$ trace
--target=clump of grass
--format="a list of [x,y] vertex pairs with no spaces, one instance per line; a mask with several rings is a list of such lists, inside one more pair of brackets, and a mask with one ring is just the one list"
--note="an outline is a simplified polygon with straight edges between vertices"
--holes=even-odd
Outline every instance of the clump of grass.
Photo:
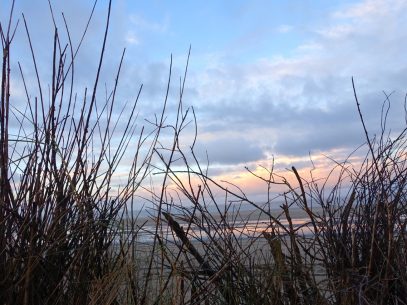
[[[170,249],[179,249],[176,255],[167,260],[171,270],[176,270],[178,265],[188,263],[189,269],[184,276],[191,284],[191,295],[185,295],[188,302],[195,303],[206,301],[210,303],[229,304],[407,304],[406,257],[407,173],[406,128],[395,135],[388,132],[384,123],[379,135],[369,138],[355,90],[356,105],[366,136],[367,155],[361,164],[351,164],[349,160],[336,164],[329,177],[323,180],[314,178],[307,180],[301,177],[296,168],[292,167],[292,174],[296,180],[296,185],[270,170],[267,177],[255,176],[265,184],[268,193],[275,186],[285,185],[285,189],[278,198],[270,199],[263,203],[253,201],[237,186],[219,183],[208,176],[195,157],[192,147],[190,153],[177,149],[178,160],[183,160],[186,169],[177,172],[170,169],[165,172],[176,186],[179,200],[175,200],[170,190],[156,209],[168,208],[164,220],[174,233],[175,238],[169,238],[167,244]],[[297,214],[299,208],[306,217],[304,225],[296,226],[291,215],[294,210]],[[239,211],[240,204],[249,204],[253,207],[252,215],[246,216]],[[271,205],[280,204],[280,211],[271,212]],[[387,112],[383,112],[381,122],[387,122]],[[334,186],[327,186],[335,178]],[[169,246],[174,239],[176,246]],[[183,230],[176,220],[184,225]],[[219,197],[221,191],[225,196]]]
[[[10,90],[12,79],[11,73],[13,50],[13,39],[17,26],[13,18],[13,1],[8,23],[0,25],[1,40],[3,49],[1,86],[0,183],[0,304],[110,304],[117,301],[121,292],[121,284],[126,265],[123,257],[128,255],[132,241],[122,236],[120,245],[116,245],[120,236],[119,225],[134,203],[134,197],[139,187],[150,171],[150,161],[158,139],[159,127],[150,135],[136,129],[136,107],[140,92],[132,105],[128,105],[120,111],[116,101],[117,87],[124,55],[124,50],[119,62],[116,75],[112,75],[114,85],[103,102],[97,101],[100,75],[103,68],[104,56],[110,20],[110,3],[106,18],[105,30],[92,88],[83,88],[83,93],[76,93],[75,62],[79,48],[87,32],[87,27],[77,48],[72,41],[67,23],[63,15],[63,28],[58,28],[54,20],[54,36],[51,67],[52,71],[48,97],[44,93],[44,85],[39,77],[34,44],[31,40],[29,21],[23,16],[19,23],[20,29],[25,31],[37,82],[35,92],[30,92],[32,85],[25,82],[24,67],[19,66],[20,78],[26,93],[26,101],[17,101]],[[114,174],[127,150],[133,150],[133,158],[126,183],[117,188],[114,181]],[[125,223],[136,231],[134,221]],[[120,120],[128,123],[116,130]],[[68,41],[63,41],[60,33],[65,32]],[[26,105],[24,109],[18,108],[17,103]],[[52,19],[56,19],[51,9]],[[118,111],[119,117],[113,118]]]
[[[68,42],[62,42],[61,30],[55,22],[52,56],[52,75],[48,99],[44,94],[36,63],[35,49],[31,40],[28,21],[23,16],[20,25],[25,31],[37,81],[36,93],[30,92],[32,86],[25,83],[24,67],[19,67],[20,77],[26,92],[26,109],[17,109],[11,90],[12,44],[16,25],[11,8],[10,18],[6,24],[0,23],[0,33],[3,49],[1,86],[0,174],[0,303],[5,304],[340,304],[407,304],[406,217],[406,129],[391,137],[383,124],[381,135],[369,138],[355,92],[356,104],[366,135],[368,154],[360,167],[346,162],[336,164],[336,174],[324,180],[304,179],[294,167],[291,172],[296,181],[295,185],[269,168],[267,177],[256,176],[269,196],[266,202],[255,202],[236,186],[215,181],[195,156],[194,142],[186,150],[181,134],[191,121],[196,124],[193,108],[183,108],[182,101],[188,64],[180,88],[179,105],[174,123],[163,124],[171,78],[171,66],[163,110],[150,134],[136,128],[136,108],[139,92],[135,102],[114,119],[117,108],[116,95],[124,53],[119,61],[113,87],[102,103],[97,97],[110,21],[110,1],[99,61],[92,88],[74,95],[76,57],[78,50],[71,40],[66,20],[63,26]],[[162,176],[162,186],[149,194],[154,207],[150,219],[142,222],[135,213],[135,200],[144,180],[153,174]],[[113,175],[129,147],[135,147],[127,181],[117,189]],[[162,129],[172,131],[172,142],[164,147],[159,140]],[[281,196],[275,199],[270,195],[275,184],[286,186]],[[293,215],[299,208],[306,216],[305,222],[298,227]],[[138,238],[149,233],[153,241],[147,244]],[[251,213],[242,212],[242,205],[252,205]],[[336,178],[334,186],[328,189],[327,180]],[[161,166],[153,165],[152,159],[161,160]],[[123,128],[118,128],[120,120],[128,122]],[[281,206],[279,210],[270,209],[277,203]],[[383,113],[382,122],[386,122],[387,113]],[[79,47],[87,31],[85,27]]]

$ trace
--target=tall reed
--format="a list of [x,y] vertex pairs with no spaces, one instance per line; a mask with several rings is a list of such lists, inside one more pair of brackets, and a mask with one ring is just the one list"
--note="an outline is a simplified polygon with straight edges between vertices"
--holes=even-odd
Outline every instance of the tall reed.
[[[264,177],[252,172],[265,186],[265,192],[270,193],[266,202],[252,201],[241,188],[232,184],[219,182],[208,176],[207,169],[202,167],[195,156],[193,147],[188,151],[177,149],[175,155],[184,162],[184,170],[168,169],[165,173],[169,175],[176,191],[166,188],[168,194],[158,203],[167,209],[163,220],[171,229],[175,237],[168,238],[169,249],[177,249],[176,254],[166,260],[173,273],[180,269],[191,286],[190,294],[184,294],[190,304],[205,302],[217,304],[407,304],[406,257],[407,191],[407,129],[403,128],[397,134],[389,132],[386,125],[390,100],[386,100],[381,117],[381,132],[373,138],[369,137],[354,87],[356,106],[365,133],[367,154],[361,163],[351,163],[350,159],[336,163],[329,176],[324,179],[312,177],[308,179],[302,178],[296,168],[292,166],[292,175],[295,181],[281,176],[269,169]],[[306,222],[297,227],[291,214],[301,211]],[[242,204],[252,206],[252,215],[241,213]],[[277,198],[272,196],[273,187],[281,189],[282,184],[285,188]],[[273,210],[277,203],[281,208]],[[170,163],[163,158],[164,165]],[[187,262],[189,271],[184,270]]]
[[[72,39],[64,14],[62,28],[57,27],[50,2],[54,35],[51,64],[52,76],[48,84],[41,79],[34,44],[31,38],[29,22],[24,15],[16,23],[13,14],[14,2],[12,0],[9,21],[0,24],[0,31],[3,50],[1,86],[0,177],[0,304],[94,304],[118,302],[124,264],[121,257],[129,251],[124,246],[118,250],[113,248],[123,217],[129,213],[134,203],[136,192],[149,174],[152,156],[157,145],[162,121],[158,121],[152,133],[145,134],[144,129],[136,129],[136,108],[142,86],[133,104],[122,106],[117,101],[118,84],[125,51],[119,60],[116,74],[111,76],[114,83],[103,102],[100,97],[99,81],[103,67],[110,22],[111,1],[106,15],[105,30],[102,38],[97,68],[91,88],[81,88],[82,92],[73,91],[79,86],[75,76],[77,54],[86,35],[96,2],[77,48]],[[19,71],[12,71],[13,50],[13,39],[17,26],[26,33],[28,49],[32,58],[36,88],[25,80],[25,68],[19,64]],[[115,173],[122,159],[130,150],[133,156],[126,183],[118,187],[114,181]],[[18,73],[26,94],[26,101],[18,100],[11,90],[12,76]],[[45,95],[45,88],[49,85],[49,94]],[[60,36],[68,37],[65,42]]]
[[[0,34],[3,48],[0,119],[0,304],[333,304],[407,304],[406,217],[406,128],[395,135],[389,134],[384,123],[378,136],[371,138],[365,125],[355,89],[356,106],[366,135],[367,154],[361,165],[338,161],[330,176],[323,180],[314,178],[304,179],[294,167],[290,173],[295,180],[280,176],[271,167],[263,177],[251,172],[265,187],[268,199],[263,202],[254,201],[238,186],[216,180],[208,175],[208,166],[200,163],[195,153],[195,138],[187,146],[182,136],[185,128],[197,126],[194,109],[182,106],[188,62],[180,86],[178,107],[174,122],[164,122],[172,75],[171,64],[162,112],[152,125],[153,133],[136,126],[136,108],[142,86],[133,104],[121,108],[117,100],[118,84],[125,51],[120,58],[112,87],[104,100],[100,100],[99,87],[110,23],[111,1],[106,15],[105,29],[92,87],[77,93],[75,69],[78,51],[85,38],[93,10],[78,46],[74,46],[64,15],[62,28],[58,26],[51,8],[53,27],[52,72],[47,98],[37,64],[35,48],[30,33],[29,21],[23,15],[19,26],[25,31],[34,69],[36,88],[25,82],[25,67],[19,65],[19,71],[13,71],[13,38],[17,26],[13,14],[13,0],[8,21],[0,23]],[[26,92],[25,109],[20,108],[11,88],[12,73],[18,73]],[[115,173],[129,151],[133,156],[126,183],[116,186]],[[141,220],[136,213],[136,198],[143,192],[152,207],[150,217]],[[145,189],[143,181],[161,177],[159,188]],[[161,140],[162,130],[172,137],[170,143],[164,146]],[[294,212],[305,215],[304,223],[296,225]],[[274,187],[285,187],[278,198],[271,196]],[[387,112],[383,111],[381,122],[387,122]],[[63,41],[61,32],[66,33],[67,41]],[[150,242],[141,239],[148,234]],[[251,206],[250,213],[242,211]],[[327,186],[335,178],[333,187]]]

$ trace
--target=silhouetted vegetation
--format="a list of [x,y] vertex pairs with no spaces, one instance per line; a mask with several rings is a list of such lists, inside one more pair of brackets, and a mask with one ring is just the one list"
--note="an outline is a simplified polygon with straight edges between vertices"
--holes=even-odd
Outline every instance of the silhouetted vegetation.
[[[83,92],[75,92],[75,60],[87,28],[78,47],[73,44],[66,20],[60,28],[54,21],[54,33],[51,80],[46,84],[40,79],[28,21],[22,15],[18,27],[25,31],[34,69],[35,89],[25,81],[24,66],[12,72],[13,38],[17,24],[11,10],[9,20],[0,24],[2,47],[0,162],[0,304],[341,304],[407,304],[407,205],[406,129],[395,135],[386,130],[387,111],[383,108],[381,134],[369,137],[354,88],[356,105],[366,136],[367,155],[359,165],[349,161],[337,162],[329,177],[304,179],[293,166],[291,174],[295,182],[280,176],[270,168],[264,177],[251,172],[264,185],[268,200],[264,202],[252,201],[239,186],[218,182],[209,176],[207,167],[198,161],[194,148],[196,137],[189,146],[181,142],[183,129],[197,126],[193,108],[183,107],[183,95],[188,64],[180,83],[178,110],[173,122],[165,121],[172,69],[170,64],[167,92],[163,94],[163,110],[148,132],[136,125],[136,105],[142,86],[133,104],[123,106],[115,100],[124,53],[118,62],[117,73],[111,76],[114,84],[102,103],[98,93],[110,20],[110,2],[104,34],[92,88],[80,88]],[[133,154],[125,183],[115,186],[115,174],[129,152]],[[15,101],[12,90],[12,73],[20,78],[25,88],[26,102]],[[137,217],[139,192],[149,193],[150,218]],[[160,177],[160,187],[146,189],[144,182],[153,177]],[[278,198],[272,196],[274,186],[285,187]],[[303,222],[297,223],[295,213],[304,215]],[[68,41],[61,41],[62,30]],[[165,129],[166,145],[161,141]],[[271,209],[278,202],[279,210]]]

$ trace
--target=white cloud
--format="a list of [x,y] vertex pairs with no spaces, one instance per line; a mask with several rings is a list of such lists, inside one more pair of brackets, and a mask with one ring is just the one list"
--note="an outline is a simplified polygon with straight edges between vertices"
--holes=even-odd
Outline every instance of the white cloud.
[[407,2],[404,0],[366,0],[356,4],[352,5],[344,9],[334,12],[333,16],[337,18],[362,19],[371,19],[377,17],[381,17],[388,16],[393,13],[399,14],[401,9],[405,8],[407,6]]
[[126,36],[125,39],[126,43],[130,44],[131,45],[138,45],[140,44],[140,40],[139,39],[135,33],[131,31],[129,31]]
[[[378,117],[383,97],[380,90],[391,91],[395,90],[400,94],[394,97],[395,102],[407,89],[406,77],[407,69],[407,20],[404,14],[407,2],[398,0],[378,1],[368,0],[344,8],[329,15],[326,23],[313,29],[314,36],[297,47],[291,55],[266,57],[244,64],[227,62],[228,54],[217,53],[205,54],[198,70],[191,69],[198,61],[192,49],[191,68],[187,80],[186,103],[193,103],[197,108],[199,132],[213,133],[212,146],[218,150],[214,159],[224,163],[221,146],[228,144],[216,139],[228,132],[232,138],[242,137],[242,130],[251,144],[237,156],[242,159],[255,151],[259,157],[265,152],[263,148],[267,146],[270,153],[302,155],[313,149],[328,151],[336,147],[353,146],[364,140],[356,130],[359,125],[356,117],[350,78],[355,75],[356,82],[363,108],[367,113],[366,119],[374,121]],[[121,83],[127,90],[136,92],[141,82],[145,84],[141,100],[161,105],[162,95],[165,90],[169,65],[147,62],[135,63],[131,57],[125,66]],[[123,42],[134,45],[144,44],[145,32],[168,33],[171,20],[168,16],[157,22],[140,15],[133,15],[129,18],[113,18],[119,23],[108,38],[112,45],[121,47]],[[94,48],[88,48],[90,43],[97,47],[101,39],[100,29],[104,22],[104,15],[96,15],[86,39],[83,48],[78,57],[77,73],[81,86],[95,70]],[[51,20],[41,17],[44,11],[32,9],[33,5],[26,2],[25,7],[29,23],[33,26],[33,36],[36,28],[46,28]],[[73,8],[69,6],[70,12],[69,24],[73,26],[74,45],[78,40],[80,31],[86,21],[86,16],[79,16]],[[35,47],[39,54],[49,61],[48,48],[39,43]],[[276,29],[288,37],[293,29],[290,25],[283,24]],[[117,63],[109,58],[106,63],[110,76]],[[42,40],[48,39],[42,31],[37,31]],[[125,12],[118,10],[116,17],[126,16]],[[46,68],[40,65],[42,74]]]
[[[195,88],[197,93],[194,99],[198,105],[198,121],[203,128],[220,134],[228,130],[233,131],[238,126],[254,136],[257,143],[273,147],[273,151],[281,154],[306,155],[310,150],[327,151],[340,147],[353,148],[365,140],[361,131],[355,107],[351,82],[351,76],[355,77],[356,84],[366,121],[373,134],[379,126],[381,104],[385,98],[381,91],[391,92],[395,90],[397,94],[393,98],[393,112],[389,118],[389,123],[396,131],[402,121],[402,97],[407,89],[405,78],[407,71],[407,23],[403,8],[407,5],[407,1],[374,1],[368,0],[333,12],[325,24],[314,29],[314,37],[298,47],[292,55],[266,58],[247,64],[227,64],[218,61],[208,69],[193,76],[189,83]],[[250,131],[260,128],[264,131],[256,134]],[[199,112],[205,117],[199,122]],[[271,135],[278,133],[277,138]]]
[[164,33],[168,31],[170,23],[170,19],[168,15],[160,22],[152,21],[147,19],[141,15],[139,14],[133,14],[131,15],[130,16],[130,22],[137,28],[138,28],[149,31],[158,32]]
[[349,35],[355,30],[353,26],[346,24],[348,25],[340,24],[342,25],[337,25],[330,27],[326,29],[318,30],[317,32],[321,35],[329,39],[343,39],[347,37]]
[[285,24],[281,24],[283,25],[278,26],[276,30],[278,31],[276,32],[283,33],[287,33],[293,30],[294,29],[293,26]]

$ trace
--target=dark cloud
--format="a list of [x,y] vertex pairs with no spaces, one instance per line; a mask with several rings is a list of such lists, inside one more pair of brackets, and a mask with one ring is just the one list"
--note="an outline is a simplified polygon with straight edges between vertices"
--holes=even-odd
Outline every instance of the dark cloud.
[[263,146],[271,146],[269,153],[297,156],[304,156],[310,152],[327,151],[337,148],[347,148],[351,150],[366,141],[353,93],[351,78],[355,78],[355,84],[364,120],[369,132],[369,136],[373,137],[381,132],[383,102],[387,108],[386,95],[392,93],[390,100],[391,107],[387,119],[387,128],[396,133],[405,127],[404,96],[407,91],[405,76],[407,69],[407,59],[404,55],[407,51],[407,22],[402,13],[407,4],[396,1],[392,4],[388,2],[367,0],[331,15],[322,30],[316,30],[313,39],[299,48],[290,56],[283,58],[262,60],[244,65],[218,63],[219,67],[207,69],[194,83],[198,93],[196,100],[201,129],[213,134],[243,130]]
[[[210,135],[211,141],[198,141],[199,157],[204,160],[207,149],[211,163],[232,164],[251,162],[264,158],[266,153],[299,156],[304,156],[311,152],[326,151],[337,148],[354,148],[365,141],[352,90],[351,77],[354,76],[364,118],[370,135],[379,134],[381,106],[385,98],[382,89],[388,93],[395,91],[391,98],[392,105],[388,118],[388,124],[395,132],[405,126],[403,109],[404,95],[407,90],[405,79],[407,71],[407,20],[404,15],[405,4],[398,1],[385,2],[368,0],[328,16],[323,27],[315,29],[313,38],[283,58],[265,58],[241,64],[225,60],[228,54],[221,54],[201,70],[190,70],[187,80],[184,102],[195,106],[199,131]],[[147,50],[132,44],[127,50],[117,93],[118,110],[126,102],[133,103],[140,85],[144,85],[140,102],[140,117],[153,120],[154,114],[160,112],[164,101],[169,72],[170,50],[167,58],[152,57]],[[20,12],[25,13],[33,40],[44,91],[51,82],[51,68],[53,30],[47,1],[17,1],[16,17],[21,18]],[[97,67],[107,8],[104,2],[99,4],[85,40],[84,45],[77,58],[75,88],[79,100],[83,99],[84,87],[92,88]],[[113,88],[122,48],[127,45],[126,37],[131,20],[122,4],[113,5],[112,19],[105,62],[102,72],[97,102],[103,103],[105,97],[105,83],[108,92]],[[67,5],[61,0],[52,2],[62,40],[67,41],[60,12],[65,12],[74,44],[77,45],[91,9],[91,3],[77,0]],[[18,71],[17,61],[21,62],[32,97],[39,96],[25,32],[21,22],[15,38],[15,51],[12,58],[13,72]],[[175,58],[168,104],[168,120],[173,118],[179,96],[179,77],[183,75],[186,56]],[[15,83],[20,92],[12,96],[16,106],[24,105],[24,96],[17,76]],[[6,10],[2,10],[1,15],[5,21]],[[192,54],[191,61],[200,61]],[[138,22],[147,22],[140,16]]]
[[[246,134],[251,132],[261,144],[273,146],[272,153],[293,155],[297,156],[306,155],[311,151],[325,151],[336,148],[345,148],[353,149],[366,141],[355,101],[351,89],[344,92],[338,91],[336,95],[322,97],[327,101],[326,106],[315,106],[311,103],[301,107],[297,107],[289,103],[273,103],[274,97],[265,95],[247,102],[237,99],[231,104],[219,102],[211,107],[203,107],[198,110],[198,121],[203,129],[215,134],[227,131],[244,130]],[[382,92],[368,92],[359,96],[362,113],[367,127],[371,136],[380,133],[382,110],[386,98]],[[403,111],[404,93],[396,90],[390,98],[390,109],[387,122],[389,128],[396,132],[404,127],[404,115]],[[307,97],[311,100],[316,97],[310,88]],[[270,131],[266,134],[262,133],[265,129]],[[201,114],[204,119],[199,120]],[[348,81],[350,88],[352,82]],[[338,100],[343,96],[343,101]],[[256,135],[256,129],[260,131]]]
[[213,164],[244,164],[250,162],[259,160],[265,157],[265,153],[261,147],[257,143],[241,138],[221,138],[205,141],[199,141],[196,150],[199,161],[205,163],[207,159],[206,152],[210,163]]

